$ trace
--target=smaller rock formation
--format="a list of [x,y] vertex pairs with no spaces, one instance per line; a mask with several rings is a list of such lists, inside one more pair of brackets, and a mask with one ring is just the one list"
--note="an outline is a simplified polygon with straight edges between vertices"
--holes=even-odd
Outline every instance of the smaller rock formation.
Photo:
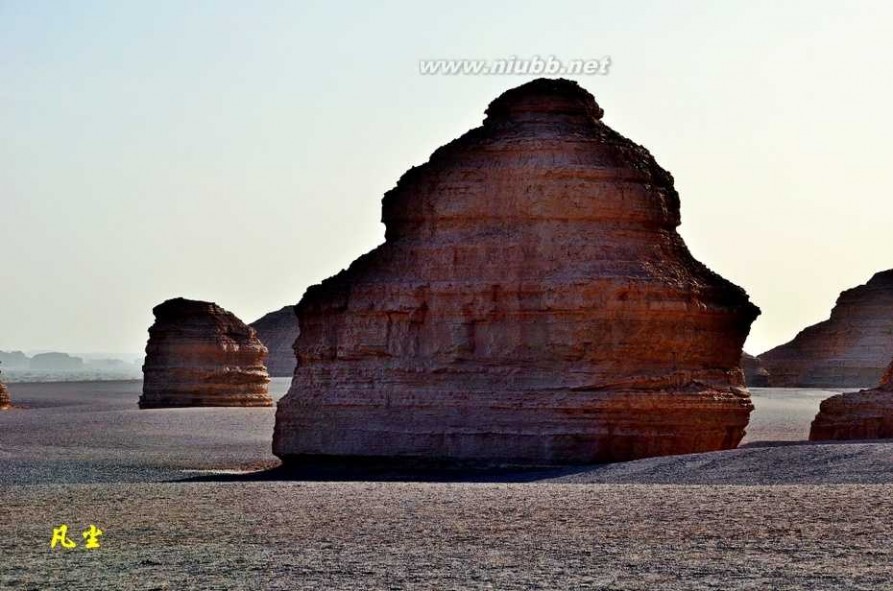
[[893,438],[893,363],[891,363],[878,388],[835,395],[823,401],[820,406],[820,410],[811,424],[810,440],[839,440],[884,439]]
[[178,298],[167,301],[153,309],[156,321],[150,329],[143,371],[144,375],[143,392],[139,402],[140,408],[156,408],[202,406],[273,406],[267,390],[269,379],[264,363],[267,350],[257,337],[255,331],[232,314],[213,303]]
[[759,358],[746,353],[742,353],[741,366],[745,376],[745,382],[748,387],[768,387],[770,375],[768,371],[762,364]]
[[804,329],[792,341],[759,355],[759,360],[769,372],[769,385],[773,387],[816,387],[865,388],[877,384],[893,354],[893,269],[875,274],[867,284],[844,291],[838,299],[829,319]]
[[270,375],[274,377],[293,377],[296,365],[296,357],[294,349],[294,344],[300,332],[294,305],[289,305],[278,310],[267,314],[249,325],[256,330],[260,339],[268,349],[267,367]]
[[11,405],[11,403],[8,391],[2,382],[0,382],[0,410],[8,409]]
[[10,399],[8,391],[5,387],[1,380],[0,382],[0,410],[4,410],[10,407]]

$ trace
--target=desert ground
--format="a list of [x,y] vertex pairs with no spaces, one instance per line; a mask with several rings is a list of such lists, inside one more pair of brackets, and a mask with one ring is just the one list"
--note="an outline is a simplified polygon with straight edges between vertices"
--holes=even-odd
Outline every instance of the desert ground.
[[[282,473],[270,451],[274,409],[215,409],[137,410],[140,382],[12,384],[15,408],[0,415],[0,589],[870,589],[893,588],[893,502],[893,443],[808,444],[805,440],[811,418],[829,391],[753,389],[755,409],[746,441],[735,451],[651,459],[613,465],[528,472],[366,477]],[[53,528],[66,523],[76,549],[49,548]],[[85,549],[80,532],[93,523],[103,530],[100,549]],[[273,380],[274,399],[284,394],[289,380]]]

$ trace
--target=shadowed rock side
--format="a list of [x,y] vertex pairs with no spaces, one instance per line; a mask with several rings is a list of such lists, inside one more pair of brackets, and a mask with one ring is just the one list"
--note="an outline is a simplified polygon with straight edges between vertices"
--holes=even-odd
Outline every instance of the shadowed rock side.
[[11,402],[9,394],[7,389],[3,383],[0,383],[0,410],[4,410],[10,408]]
[[290,377],[294,374],[296,363],[294,344],[299,334],[298,322],[294,305],[288,305],[277,311],[271,312],[249,325],[256,330],[259,338],[269,351],[266,364],[269,374],[274,377]]
[[867,284],[843,292],[838,299],[829,319],[804,329],[790,342],[762,354],[758,357],[770,374],[769,383],[775,387],[839,387],[846,388],[871,387],[878,383],[893,354],[893,269],[876,274]]
[[893,438],[893,364],[891,362],[878,388],[836,395],[822,401],[819,412],[811,424],[810,440],[838,440],[883,439]]
[[273,406],[267,390],[269,379],[264,363],[267,350],[257,338],[255,331],[229,312],[212,303],[179,298],[170,300],[154,308],[155,322],[150,328],[145,360],[143,391],[139,401],[140,408],[156,408],[202,406]]
[[746,353],[742,353],[741,362],[741,366],[744,373],[746,385],[750,387],[767,387],[769,384],[769,373],[757,357],[750,355]]
[[343,455],[538,464],[610,461],[735,447],[742,437],[752,407],[739,365],[742,344],[758,311],[743,291],[694,260],[675,229],[680,223],[679,200],[670,174],[658,166],[648,151],[605,126],[594,98],[572,81],[540,79],[508,91],[490,104],[484,124],[434,152],[428,163],[408,171],[382,201],[387,241],[335,276],[309,289],[297,307],[301,333],[295,345],[298,363],[291,388],[277,409],[273,451],[287,462]]

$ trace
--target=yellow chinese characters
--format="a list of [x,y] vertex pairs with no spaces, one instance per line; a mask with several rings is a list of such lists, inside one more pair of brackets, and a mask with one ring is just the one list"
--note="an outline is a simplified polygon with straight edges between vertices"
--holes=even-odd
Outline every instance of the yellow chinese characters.
[[86,541],[85,548],[90,549],[99,548],[100,546],[98,539],[99,536],[103,535],[103,531],[96,526],[91,524],[89,528],[82,533],[82,535]]
[[[65,549],[73,549],[78,545],[68,537],[68,524],[63,524],[55,528],[54,527],[50,544],[52,550],[58,545]],[[95,525],[91,524],[88,528],[81,533],[86,542],[84,547],[88,549],[95,549],[100,547],[99,538],[104,532]]]
[[53,529],[52,538],[50,544],[50,548],[55,548],[57,544],[61,544],[62,548],[71,549],[76,547],[76,543],[69,539],[67,536],[68,525],[64,524]]

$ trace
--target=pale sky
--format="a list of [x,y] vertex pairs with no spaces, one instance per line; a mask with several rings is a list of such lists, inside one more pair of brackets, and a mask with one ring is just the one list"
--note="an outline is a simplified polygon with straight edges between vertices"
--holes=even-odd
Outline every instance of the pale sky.
[[479,124],[488,101],[535,76],[421,76],[419,59],[554,56],[563,60],[612,57],[610,74],[574,77],[596,96],[610,126],[648,148],[675,177],[682,202],[682,234],[696,258],[743,287],[763,310],[745,349],[757,353],[789,339],[805,326],[826,318],[840,290],[865,282],[874,272],[893,267],[893,167],[889,166],[893,133],[893,3],[822,1],[659,2],[629,1],[394,2],[0,1],[0,349],[138,353],[144,348],[153,306],[175,295],[215,301],[248,321],[300,299],[305,288],[331,275],[383,240],[379,200],[407,168],[425,162],[434,149]]

